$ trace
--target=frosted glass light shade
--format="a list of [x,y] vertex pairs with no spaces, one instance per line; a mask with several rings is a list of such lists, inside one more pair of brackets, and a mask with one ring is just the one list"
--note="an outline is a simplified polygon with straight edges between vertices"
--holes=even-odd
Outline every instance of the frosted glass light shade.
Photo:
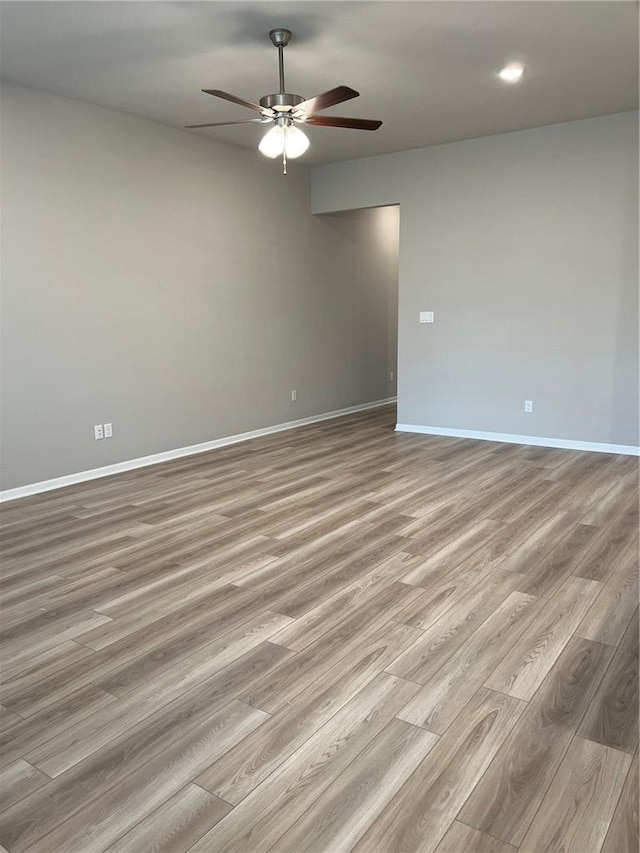
[[294,126],[286,126],[276,125],[267,132],[261,141],[258,147],[260,152],[265,156],[273,159],[281,155],[285,152],[288,159],[293,159],[302,155],[309,148],[309,140],[305,134],[298,128]]
[[285,147],[287,158],[293,159],[301,156],[308,148],[310,143],[308,138],[303,131],[293,125],[285,128]]
[[259,151],[265,156],[273,159],[282,154],[284,147],[284,129],[281,125],[276,125],[269,130],[262,139],[258,147]]

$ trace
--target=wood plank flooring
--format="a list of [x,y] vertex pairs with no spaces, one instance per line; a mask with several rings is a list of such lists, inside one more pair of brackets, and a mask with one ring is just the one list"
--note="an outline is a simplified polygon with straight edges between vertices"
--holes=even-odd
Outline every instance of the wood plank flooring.
[[15,853],[314,853],[417,851],[425,853],[638,853],[638,461],[630,457],[394,433],[395,410],[385,407],[6,504],[3,508],[2,651],[0,723],[0,849]]

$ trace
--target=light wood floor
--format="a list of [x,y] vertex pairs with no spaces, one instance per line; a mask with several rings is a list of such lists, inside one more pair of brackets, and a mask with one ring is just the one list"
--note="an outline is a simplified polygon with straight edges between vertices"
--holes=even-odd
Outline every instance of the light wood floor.
[[3,662],[0,725],[3,797],[0,842],[11,853],[299,851],[371,851],[627,853],[638,852],[638,645],[637,460],[627,457],[393,433],[394,412],[388,407],[11,503],[4,507]]

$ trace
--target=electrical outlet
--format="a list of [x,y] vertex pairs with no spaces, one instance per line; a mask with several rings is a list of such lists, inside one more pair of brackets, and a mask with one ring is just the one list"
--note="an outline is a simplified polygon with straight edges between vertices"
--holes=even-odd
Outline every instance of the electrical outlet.
[[104,437],[107,438],[111,438],[113,435],[113,427],[111,423],[105,423],[104,426]]
[[291,390],[290,398],[291,402],[293,402],[297,401],[297,391],[295,390]]
[[104,438],[104,433],[103,426],[104,425],[100,424],[94,426],[94,436],[95,440],[100,440]]
[[389,377],[389,381],[392,382],[394,381],[394,373],[392,372],[390,372]]
[[524,411],[527,413],[532,413],[533,411],[533,401],[531,400],[525,400],[524,405]]

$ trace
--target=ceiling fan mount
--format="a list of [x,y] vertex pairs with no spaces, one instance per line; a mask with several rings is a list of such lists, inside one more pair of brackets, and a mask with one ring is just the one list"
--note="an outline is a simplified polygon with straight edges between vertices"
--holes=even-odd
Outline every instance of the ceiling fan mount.
[[290,30],[282,28],[271,29],[269,33],[269,37],[275,47],[286,47],[291,39],[292,33]]
[[185,127],[192,129],[248,123],[273,124],[258,148],[266,156],[272,158],[282,155],[284,170],[286,174],[286,159],[299,156],[308,148],[309,140],[297,125],[301,124],[375,131],[381,126],[382,121],[334,116],[321,116],[317,114],[330,107],[359,96],[358,92],[347,86],[340,86],[309,99],[285,91],[284,66],[284,48],[289,44],[292,34],[289,29],[277,28],[269,31],[269,38],[278,51],[279,79],[279,92],[262,96],[257,103],[248,101],[221,90],[203,89],[204,93],[226,100],[259,113],[259,118],[191,125]]

